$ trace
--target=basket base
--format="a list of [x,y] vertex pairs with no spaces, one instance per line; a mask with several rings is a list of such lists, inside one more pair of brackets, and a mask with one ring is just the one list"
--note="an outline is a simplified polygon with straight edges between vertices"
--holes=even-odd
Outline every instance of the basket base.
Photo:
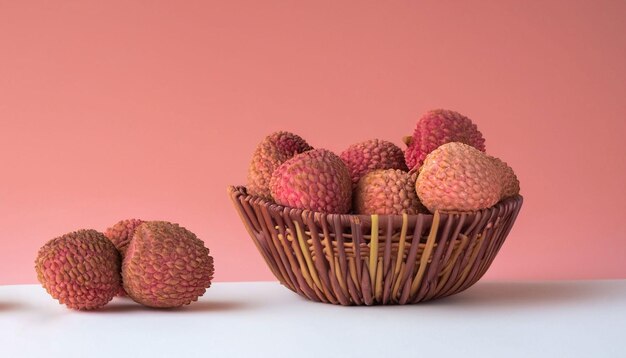
[[473,285],[485,274],[510,231],[523,203],[522,196],[511,197],[487,209],[474,212],[379,216],[327,214],[285,207],[248,195],[244,187],[229,187],[229,193],[237,211],[257,248],[276,277],[286,288],[309,300],[340,305],[364,305],[411,304],[446,297],[462,291]]

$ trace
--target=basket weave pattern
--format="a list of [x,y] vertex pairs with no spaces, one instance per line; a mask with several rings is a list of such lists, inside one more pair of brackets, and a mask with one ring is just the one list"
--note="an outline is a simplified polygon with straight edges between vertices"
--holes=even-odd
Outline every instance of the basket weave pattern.
[[245,187],[230,187],[228,192],[249,234],[274,275],[287,288],[308,299],[320,302],[345,305],[404,304],[429,300],[454,294],[467,289],[481,278],[491,264],[509,232],[520,210],[523,200],[521,196],[507,199],[488,209],[475,212],[407,215],[350,215],[328,214],[284,207],[247,194]]

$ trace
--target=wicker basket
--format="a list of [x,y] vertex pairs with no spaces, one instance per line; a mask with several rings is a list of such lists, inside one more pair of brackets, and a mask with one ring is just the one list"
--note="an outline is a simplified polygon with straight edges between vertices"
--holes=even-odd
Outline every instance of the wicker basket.
[[256,246],[275,276],[285,287],[310,300],[343,305],[405,304],[429,300],[454,294],[463,291],[479,280],[491,264],[509,232],[522,206],[523,198],[519,196],[507,199],[488,209],[475,212],[382,216],[327,214],[285,207],[248,195],[244,187],[231,187],[227,189],[237,211]]

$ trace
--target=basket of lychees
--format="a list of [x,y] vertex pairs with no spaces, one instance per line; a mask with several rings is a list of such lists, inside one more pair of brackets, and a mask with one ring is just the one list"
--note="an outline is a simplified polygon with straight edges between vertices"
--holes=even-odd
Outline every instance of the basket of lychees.
[[275,132],[264,138],[254,151],[249,169],[247,186],[229,186],[228,192],[252,240],[272,272],[283,286],[310,300],[343,305],[409,304],[444,297],[463,291],[478,281],[487,271],[511,229],[522,205],[518,180],[512,169],[503,161],[487,154],[483,135],[469,118],[451,110],[432,110],[420,117],[412,136],[406,137],[404,150],[389,141],[373,139],[351,145],[338,155],[326,149],[312,147],[300,136],[287,132]]

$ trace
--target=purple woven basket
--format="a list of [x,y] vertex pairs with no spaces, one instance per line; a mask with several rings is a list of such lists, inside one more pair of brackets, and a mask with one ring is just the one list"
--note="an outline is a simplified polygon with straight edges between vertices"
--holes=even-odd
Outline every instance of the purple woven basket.
[[522,206],[523,199],[520,195],[506,199],[487,209],[471,212],[406,215],[353,215],[327,214],[285,207],[247,194],[245,187],[230,186],[228,192],[250,236],[273,273],[283,286],[312,301],[346,305],[407,304],[444,297],[463,291],[478,281],[490,266],[508,234]]

